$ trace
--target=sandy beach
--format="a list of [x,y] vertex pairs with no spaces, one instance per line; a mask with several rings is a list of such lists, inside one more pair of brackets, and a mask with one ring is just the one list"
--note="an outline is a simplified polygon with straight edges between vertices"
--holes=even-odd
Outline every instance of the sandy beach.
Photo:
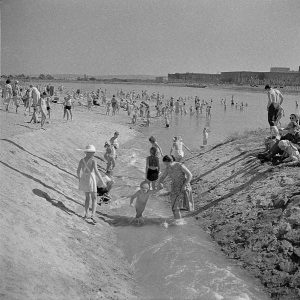
[[[86,144],[94,144],[98,150],[96,157],[100,169],[104,169],[103,152],[104,142],[110,138],[115,130],[120,131],[120,145],[133,139],[146,139],[143,135],[128,124],[128,118],[124,112],[114,117],[104,115],[104,108],[98,108],[89,113],[85,107],[75,107],[73,121],[62,120],[62,105],[52,104],[53,118],[43,131],[38,124],[28,124],[29,116],[1,111],[1,206],[1,269],[4,270],[2,296],[6,299],[63,299],[69,298],[78,299],[140,299],[133,272],[123,253],[117,246],[115,231],[102,216],[94,226],[82,220],[84,197],[77,189],[78,181],[75,175],[78,161],[84,155],[76,148],[84,148]],[[184,216],[197,219],[200,226],[208,232],[230,258],[237,260],[239,264],[260,280],[273,299],[290,300],[299,297],[299,225],[299,171],[297,167],[287,168],[274,167],[267,164],[261,165],[255,156],[263,149],[262,142],[268,132],[261,130],[235,137],[217,145],[213,145],[187,157],[186,162],[194,177],[192,184],[197,212]],[[283,202],[275,201],[282,198],[287,200]]]
[[[125,126],[111,122],[111,118],[95,113],[88,114],[77,107],[74,114],[74,120],[69,122],[55,119],[46,125],[46,130],[41,130],[38,124],[34,125],[25,123],[30,117],[19,114],[1,112],[1,204],[1,257],[2,283],[1,296],[5,299],[106,299],[120,299],[133,298],[135,293],[132,288],[133,280],[129,266],[116,246],[116,241],[113,228],[101,221],[94,226],[82,221],[84,197],[77,189],[79,180],[75,177],[78,161],[84,154],[76,148],[84,148],[86,144],[93,143],[99,151],[97,155],[102,156],[104,142],[110,138],[115,130],[120,131],[120,144],[134,138],[136,133]],[[53,115],[60,116],[62,112],[61,105],[52,105]],[[99,164],[104,166],[103,161],[98,159]]]

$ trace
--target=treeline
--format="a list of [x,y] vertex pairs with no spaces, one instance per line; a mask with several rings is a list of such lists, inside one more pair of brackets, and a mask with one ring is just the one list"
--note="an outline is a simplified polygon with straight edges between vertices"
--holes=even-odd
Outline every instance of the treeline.
[[7,79],[10,78],[24,80],[37,80],[35,79],[44,80],[53,80],[55,79],[52,75],[48,74],[41,74],[38,76],[32,76],[21,74],[17,74],[19,75],[1,75],[1,78]]

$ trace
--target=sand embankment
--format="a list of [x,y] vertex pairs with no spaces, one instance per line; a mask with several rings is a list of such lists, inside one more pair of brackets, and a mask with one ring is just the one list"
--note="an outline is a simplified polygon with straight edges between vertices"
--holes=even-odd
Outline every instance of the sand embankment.
[[[115,130],[120,131],[120,144],[135,137],[135,132],[122,125],[111,123],[110,118],[97,113],[86,113],[86,109],[76,108],[73,122],[65,122],[58,118],[62,113],[60,105],[52,109],[57,118],[46,124],[46,131],[39,129],[39,125],[29,125],[23,122],[30,118],[1,111],[0,169],[1,175],[0,244],[1,298],[8,299],[133,299],[135,293],[133,289],[134,282],[132,273],[122,253],[116,246],[116,239],[113,228],[101,220],[94,226],[87,223],[81,217],[83,213],[84,196],[77,190],[78,180],[75,175],[79,159],[83,157],[83,153],[74,149],[93,143],[98,150],[103,150],[104,142],[110,138]],[[97,159],[100,165],[104,165],[101,160]],[[102,157],[101,152],[96,155]]]
[[299,299],[300,293],[300,176],[299,167],[275,167],[270,164],[261,164],[256,155],[259,151],[263,151],[263,140],[267,134],[267,130],[246,133],[244,136],[236,137],[231,141],[205,150],[205,153],[187,159],[186,163],[194,176],[192,184],[195,195],[197,210],[194,214],[199,221],[200,225],[206,229],[229,257],[238,260],[240,264],[261,280],[273,299],[288,300]]
[[[39,129],[39,125],[29,125],[24,122],[24,115],[7,114],[1,111],[0,169],[1,175],[0,261],[1,265],[1,296],[8,299],[32,299],[36,298],[57,299],[65,298],[80,299],[123,299],[135,297],[133,275],[126,260],[116,246],[115,230],[100,219],[95,227],[86,223],[80,217],[83,212],[84,196],[77,191],[76,167],[83,153],[74,150],[92,142],[99,150],[115,130],[119,130],[121,143],[135,137],[137,133],[126,126],[114,124],[110,121],[117,121],[125,124],[128,118],[124,116],[107,117],[98,109],[91,113],[87,112],[85,108],[77,107],[74,112],[74,121],[67,122],[60,120],[62,113],[61,106],[53,106],[54,117],[46,131]],[[192,157],[187,158],[186,163],[194,175],[192,184],[198,210],[193,214],[199,221],[199,225],[205,228],[218,243],[228,256],[239,261],[241,265],[261,280],[274,299],[286,300],[299,299],[300,263],[300,204],[299,167],[274,167],[268,164],[261,164],[255,155],[263,149],[263,139],[267,134],[266,130],[246,134],[226,143],[211,147]],[[99,164],[103,166],[101,159],[97,159]]]

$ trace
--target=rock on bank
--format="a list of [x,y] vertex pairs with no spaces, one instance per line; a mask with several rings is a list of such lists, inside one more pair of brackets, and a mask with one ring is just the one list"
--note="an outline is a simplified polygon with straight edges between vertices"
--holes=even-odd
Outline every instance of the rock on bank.
[[102,150],[105,142],[115,130],[120,131],[120,143],[134,137],[134,133],[123,126],[104,121],[98,122],[85,119],[48,126],[46,131],[34,130],[24,134],[6,137],[0,140],[0,169],[1,175],[0,244],[1,292],[2,299],[134,299],[133,282],[131,271],[122,253],[118,250],[113,229],[100,219],[94,227],[82,220],[84,196],[77,191],[78,181],[75,175],[78,162],[84,154],[75,150],[91,143]]
[[204,154],[199,154],[192,158],[188,158],[186,163],[195,176],[192,182],[197,208],[195,214],[201,223],[218,243],[222,249],[230,258],[237,259],[244,267],[261,280],[273,299],[287,300],[300,299],[300,177],[299,166],[282,168],[260,163],[256,156],[258,152],[263,151],[263,141],[268,131],[261,130],[247,133],[243,136],[233,138],[225,143],[206,150]]

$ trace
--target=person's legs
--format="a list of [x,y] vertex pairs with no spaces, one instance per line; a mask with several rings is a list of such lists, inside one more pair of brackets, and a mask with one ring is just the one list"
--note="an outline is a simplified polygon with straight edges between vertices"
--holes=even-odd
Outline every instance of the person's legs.
[[91,218],[94,218],[96,213],[96,204],[97,206],[96,198],[97,200],[96,195],[96,193],[89,193],[91,194],[92,202],[92,213]]
[[87,192],[84,194],[86,195],[85,204],[85,213],[84,218],[87,218],[88,216],[89,207],[90,199],[90,194],[91,193]]
[[72,109],[69,110],[71,121],[72,119]]
[[116,164],[115,162],[115,158],[112,158],[111,161],[112,165],[112,169],[114,169]]
[[18,113],[19,104],[19,100],[17,96],[14,98],[14,102],[16,109],[16,113]]
[[46,116],[42,110],[41,115],[42,113],[41,120],[41,127],[43,127],[46,119]]
[[275,126],[276,118],[277,120],[278,109],[275,108],[274,104],[272,104],[269,106],[268,113],[268,120],[270,127],[273,126]]
[[9,107],[11,100],[11,98],[7,98],[9,99],[6,99],[6,111],[9,111]]
[[110,180],[109,183],[108,181],[106,185],[107,193],[109,193],[112,188],[113,184],[112,180],[111,182]]
[[180,210],[176,208],[176,209],[173,210],[174,219],[181,219],[181,215]]

